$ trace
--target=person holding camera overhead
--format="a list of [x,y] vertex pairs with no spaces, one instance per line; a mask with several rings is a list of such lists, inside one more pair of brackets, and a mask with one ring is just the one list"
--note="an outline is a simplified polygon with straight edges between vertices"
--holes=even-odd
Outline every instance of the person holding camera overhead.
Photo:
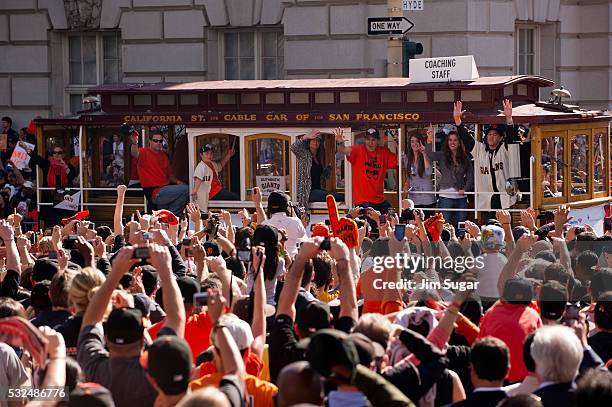
[[218,173],[235,153],[234,142],[232,145],[221,162],[217,163],[213,161],[213,153],[214,149],[211,144],[205,144],[200,147],[200,160],[194,171],[194,187],[191,194],[191,200],[197,202],[202,210],[208,210],[208,200],[238,200],[239,198],[236,194],[223,188],[218,176]]
[[163,135],[158,132],[152,132],[149,136],[149,147],[138,148],[138,132],[133,132],[131,138],[131,156],[138,160],[138,172],[141,185],[148,199],[159,209],[167,209],[179,216],[188,201],[189,195],[189,187],[172,174],[168,157],[163,150]]

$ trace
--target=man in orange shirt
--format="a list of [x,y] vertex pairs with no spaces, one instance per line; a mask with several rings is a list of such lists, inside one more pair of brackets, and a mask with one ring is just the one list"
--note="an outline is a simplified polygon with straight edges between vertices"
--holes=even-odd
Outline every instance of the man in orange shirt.
[[138,133],[132,133],[131,156],[138,160],[137,166],[139,178],[146,195],[158,209],[168,209],[176,215],[180,214],[187,203],[189,199],[189,187],[183,182],[178,179],[172,174],[168,157],[163,150],[163,136],[158,132],[153,132],[149,137],[149,147],[142,148],[138,148]]
[[338,145],[338,152],[347,155],[347,160],[351,163],[352,173],[352,182],[353,206],[359,206],[363,208],[371,207],[385,214],[391,205],[384,199],[384,181],[387,170],[397,168],[397,156],[385,146],[379,146],[380,134],[377,129],[371,128],[366,131],[365,143],[351,146],[344,146],[345,141],[341,128],[334,131]]

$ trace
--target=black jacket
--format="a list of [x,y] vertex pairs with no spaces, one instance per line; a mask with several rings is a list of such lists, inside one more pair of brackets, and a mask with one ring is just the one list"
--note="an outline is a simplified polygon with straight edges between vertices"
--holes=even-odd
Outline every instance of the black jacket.
[[464,400],[460,402],[452,404],[453,407],[494,407],[502,400],[508,397],[506,393],[501,390],[496,391],[476,391],[471,394]]
[[546,386],[535,391],[534,394],[540,397],[544,407],[572,407],[576,406],[576,397],[574,384],[570,382],[571,383],[557,383]]

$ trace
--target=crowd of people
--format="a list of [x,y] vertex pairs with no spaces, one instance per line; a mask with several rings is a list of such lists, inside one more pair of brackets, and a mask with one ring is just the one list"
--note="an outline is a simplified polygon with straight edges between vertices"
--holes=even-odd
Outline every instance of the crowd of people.
[[[462,236],[439,214],[427,218],[407,199],[400,210],[384,219],[378,210],[356,207],[345,217],[311,227],[293,213],[288,195],[274,191],[268,198],[266,212],[258,188],[252,194],[255,212],[241,211],[241,224],[233,225],[229,212],[207,213],[191,202],[179,218],[166,209],[126,218],[123,212],[126,187],[121,185],[112,226],[94,227],[79,214],[43,232],[22,232],[19,212],[0,220],[2,279],[0,286],[0,389],[61,386],[67,388],[64,400],[37,403],[77,405],[158,406],[280,406],[305,405],[356,406],[381,405],[404,406],[604,406],[612,401],[612,234],[598,236],[588,225],[567,227],[569,209],[559,206],[552,222],[538,227],[531,211],[521,212],[521,224],[513,225],[508,211],[501,211],[483,226],[468,221]],[[426,259],[481,258],[463,272],[445,263],[427,263]],[[380,271],[376,258],[396,258],[409,253],[414,267],[385,261]],[[372,237],[370,222],[377,224],[378,236]]]

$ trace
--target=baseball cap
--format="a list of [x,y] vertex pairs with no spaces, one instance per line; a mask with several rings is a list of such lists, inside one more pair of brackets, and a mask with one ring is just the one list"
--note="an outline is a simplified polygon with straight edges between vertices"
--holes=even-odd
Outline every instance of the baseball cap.
[[510,279],[506,281],[503,292],[503,299],[508,302],[527,303],[531,302],[533,298],[533,289],[531,284],[528,280],[524,279]]
[[250,325],[245,321],[241,319],[234,314],[223,314],[219,320],[219,324],[223,325],[230,331],[231,335],[234,339],[239,350],[243,350],[249,348],[253,341],[254,340]]
[[512,229],[512,232],[514,240],[514,241],[518,241],[519,238],[525,234],[529,232],[529,229],[524,226],[517,226]]
[[552,320],[556,320],[562,317],[564,313],[566,303],[568,300],[568,294],[567,290],[563,285],[556,281],[548,281],[541,287],[539,297],[539,304],[541,316],[546,319]]
[[156,213],[156,217],[160,222],[165,223],[169,225],[178,225],[179,221],[177,217],[171,212],[167,210],[163,209]]
[[312,233],[312,237],[316,237],[318,236],[326,238],[331,236],[329,228],[323,223],[317,223],[313,226]]
[[262,245],[267,249],[271,249],[277,247],[279,239],[278,230],[274,226],[268,225],[258,225],[255,230],[253,236],[253,246]]
[[112,310],[105,324],[104,329],[106,335],[109,341],[115,344],[120,345],[130,344],[142,339],[143,335],[142,314],[140,310],[135,308],[121,308]]
[[193,303],[193,294],[200,292],[200,286],[198,282],[194,279],[187,276],[183,276],[176,279],[180,291],[183,298],[183,302],[187,304]]
[[212,145],[210,144],[205,144],[200,147],[200,153],[203,153],[209,151],[213,151],[214,149]]
[[314,332],[321,329],[327,328],[331,328],[331,313],[329,305],[317,300],[315,301],[311,301],[301,308],[297,314],[296,323],[299,328],[305,331]]
[[355,367],[359,362],[359,356],[353,341],[348,340],[348,335],[341,331],[333,329],[321,329],[309,337],[298,342],[298,348],[305,350],[305,359],[309,362],[313,369],[323,376],[328,377],[332,372],[331,367],[338,365],[348,366],[353,371]]
[[485,128],[485,134],[487,134],[491,131],[495,131],[502,136],[504,136],[505,135],[507,130],[507,126],[502,124],[492,124]]
[[284,211],[288,208],[289,204],[289,197],[285,193],[278,191],[274,191],[269,194],[268,200],[268,207],[269,211],[274,212]]
[[505,232],[501,227],[493,225],[485,225],[481,230],[480,240],[481,240],[483,248],[488,249],[496,249],[503,248],[505,245],[504,237],[505,239]]
[[377,129],[372,128],[368,128],[366,132],[366,136],[373,137],[377,139],[380,139],[380,134]]
[[155,306],[152,300],[144,294],[140,293],[133,294],[133,296],[135,309],[136,308],[141,311],[142,315],[149,318],[150,313],[155,310]]
[[58,272],[58,266],[56,262],[47,258],[42,258],[35,261],[32,271],[32,279],[36,282],[47,280],[52,280],[53,276]]
[[158,275],[154,267],[150,265],[140,265],[142,276],[142,281],[146,295],[150,295],[154,292],[157,287],[158,281]]
[[191,373],[193,357],[189,346],[184,339],[174,335],[164,335],[155,340],[148,349],[146,360],[146,368],[149,374],[154,378],[156,383],[166,395],[176,395],[186,391],[189,384]]
[[373,341],[362,333],[355,332],[348,335],[348,339],[353,342],[357,351],[359,359],[359,363],[367,367],[375,360],[384,356],[385,352],[382,346],[378,343]]
[[106,388],[96,383],[88,382],[86,383],[78,383],[72,392],[70,393],[67,406],[71,407],[114,407],[115,405],[110,391]]

